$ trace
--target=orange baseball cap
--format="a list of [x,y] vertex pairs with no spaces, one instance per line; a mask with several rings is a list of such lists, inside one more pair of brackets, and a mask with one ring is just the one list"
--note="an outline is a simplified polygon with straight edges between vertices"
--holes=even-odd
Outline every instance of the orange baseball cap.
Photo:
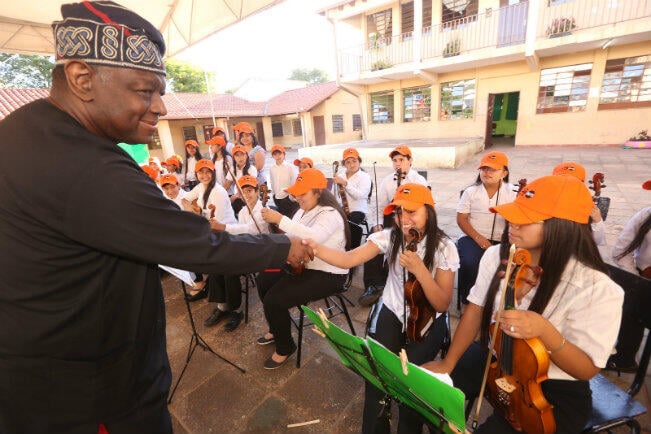
[[647,180],[642,184],[642,188],[646,190],[651,190],[651,180]]
[[199,172],[200,169],[205,168],[209,168],[210,170],[215,171],[215,167],[213,162],[209,159],[201,159],[196,163],[195,168],[195,172]]
[[213,137],[217,135],[216,134],[220,132],[224,134],[225,134],[225,130],[223,128],[219,127],[214,127],[212,130],[212,135]]
[[179,184],[178,179],[174,174],[164,174],[160,179],[159,183],[162,187],[168,184],[174,184],[178,185]]
[[514,202],[489,208],[491,212],[498,213],[510,223],[519,224],[528,224],[543,221],[554,217],[584,224],[588,223],[590,215],[594,205],[591,195],[584,183],[572,176],[551,175],[540,178],[530,183],[519,192]]
[[285,149],[282,145],[278,144],[274,144],[271,148],[270,152],[273,154],[274,152],[278,151],[284,153],[286,153]]
[[149,166],[150,165],[144,165],[146,166],[141,166],[142,170],[153,180],[154,180],[155,182],[159,175],[159,172],[155,169]]
[[247,154],[246,148],[244,146],[240,145],[235,145],[232,149],[232,155],[234,155],[238,152],[241,152]]
[[570,175],[575,177],[584,183],[586,176],[586,170],[581,164],[573,162],[565,162],[556,166],[553,170],[552,175]]
[[424,205],[429,205],[434,206],[435,204],[431,191],[427,187],[420,184],[412,183],[408,183],[402,185],[397,189],[392,202],[384,208],[384,215],[389,215],[394,211],[396,207],[401,207],[410,211],[415,211]]
[[237,124],[233,125],[232,129],[235,131],[240,131],[240,127],[242,126],[243,122],[238,122]]
[[240,133],[244,133],[253,134],[253,130],[250,124],[246,122],[240,122],[238,125],[238,130]]
[[295,183],[284,191],[293,196],[300,196],[312,189],[323,189],[327,187],[327,180],[323,173],[317,169],[309,168],[300,172],[297,177]]
[[359,157],[359,152],[354,148],[348,148],[343,151],[342,159],[345,160],[348,158],[353,158],[358,159]]
[[507,155],[501,152],[497,151],[493,151],[488,153],[483,156],[479,165],[476,169],[480,169],[483,167],[487,167],[498,170],[503,169],[508,166],[508,159]]
[[242,175],[238,180],[238,185],[242,188],[246,186],[250,186],[256,188],[258,185],[256,178],[253,177],[249,175]]
[[161,164],[166,165],[172,165],[178,168],[180,167],[180,162],[177,158],[173,157],[170,157]]
[[217,136],[213,136],[212,138],[206,141],[206,144],[211,145],[218,145],[222,147],[224,147],[226,146],[226,142],[223,137]]
[[305,157],[303,158],[294,160],[294,165],[298,167],[300,163],[308,164],[309,168],[313,168],[314,164],[312,159]]
[[409,147],[405,145],[399,145],[390,152],[389,156],[391,157],[392,159],[395,154],[399,154],[404,156],[411,157],[412,155],[411,151]]
[[187,140],[185,143],[185,147],[192,146],[196,147],[194,148],[199,148],[199,145],[196,140]]

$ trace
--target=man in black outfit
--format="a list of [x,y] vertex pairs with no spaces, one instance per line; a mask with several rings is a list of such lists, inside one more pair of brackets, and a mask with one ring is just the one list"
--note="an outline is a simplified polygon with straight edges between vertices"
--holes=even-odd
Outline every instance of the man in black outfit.
[[110,1],[62,5],[63,20],[54,24],[56,60],[50,97],[24,106],[0,122],[0,138],[3,155],[0,161],[0,276],[0,318],[0,433],[171,433],[171,424],[166,402],[171,379],[165,336],[165,308],[157,263],[208,273],[244,273],[310,260],[299,240],[280,235],[255,236],[212,233],[207,219],[178,209],[116,143],[151,143],[158,119],[167,113],[161,98],[165,91],[164,42],[158,30],[140,16]]

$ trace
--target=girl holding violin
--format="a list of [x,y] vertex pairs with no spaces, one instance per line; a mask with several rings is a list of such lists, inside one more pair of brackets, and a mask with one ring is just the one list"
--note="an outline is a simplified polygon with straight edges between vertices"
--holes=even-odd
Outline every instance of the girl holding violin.
[[[371,234],[365,244],[353,250],[343,253],[309,240],[308,245],[313,248],[315,257],[338,267],[351,268],[383,253],[387,256],[389,271],[386,285],[375,316],[371,320],[370,335],[396,354],[404,347],[411,362],[420,363],[432,360],[441,348],[446,332],[445,317],[452,295],[455,272],[459,264],[458,255],[454,244],[438,226],[433,197],[429,189],[421,184],[410,183],[399,186],[393,200],[384,210],[384,214],[388,215],[396,211],[396,225],[392,228]],[[383,393],[368,382],[365,387],[365,401],[362,432],[367,433],[389,433],[389,411],[382,411]],[[432,322],[417,330],[419,341],[406,338],[405,327],[406,318],[405,299],[406,285],[417,285],[423,290],[425,306],[409,306],[409,310],[416,309],[431,310],[436,312],[432,317]],[[398,433],[421,432],[423,421],[415,411],[405,406],[400,406]],[[411,243],[416,251],[403,250],[402,245]],[[412,276],[405,283],[402,270],[408,271]]]
[[[295,270],[292,274],[268,269],[260,273],[257,279],[258,292],[264,306],[264,313],[270,330],[256,341],[260,345],[275,343],[275,352],[264,363],[264,369],[275,369],[281,366],[297,348],[291,334],[290,308],[326,297],[342,290],[348,270],[327,263],[321,260],[316,259],[304,265],[304,269]],[[285,191],[296,198],[300,208],[291,219],[274,210],[264,208],[261,212],[265,221],[276,225],[288,235],[292,235],[305,239],[313,239],[329,247],[334,253],[343,254],[350,242],[350,234],[344,213],[333,195],[327,188],[327,180],[320,170],[309,168],[299,173],[294,184]]]
[[196,170],[195,166],[197,162],[203,158],[199,150],[199,146],[196,140],[187,140],[185,143],[185,158],[186,162],[183,171],[183,177],[185,181],[185,187],[188,191],[194,188],[199,182],[196,177]]
[[[531,393],[520,400],[521,390],[516,390],[511,404],[546,401],[544,417],[552,417],[550,432],[565,433],[581,433],[591,411],[591,394],[588,381],[604,367],[614,345],[620,321],[623,292],[608,276],[589,227],[589,219],[593,204],[589,190],[577,178],[566,176],[546,176],[530,183],[519,192],[514,202],[493,207],[491,211],[500,214],[508,223],[500,245],[489,247],[481,260],[477,280],[468,297],[469,302],[457,328],[445,359],[426,363],[424,367],[435,372],[451,373],[454,383],[469,397],[478,396],[483,377],[488,353],[489,327],[492,321],[499,318],[496,341],[512,341],[515,347],[533,352],[540,366],[548,365],[548,371],[529,381],[523,379],[519,387]],[[513,284],[503,285],[510,244],[529,252],[530,260],[522,276],[518,273]],[[474,432],[481,433],[502,433],[517,432],[501,412],[496,411]],[[503,361],[512,363],[513,376],[524,367],[523,360],[530,355],[523,351],[506,360],[498,360],[499,367]],[[502,287],[514,292],[514,305],[500,310]],[[479,332],[482,343],[473,343]],[[527,424],[535,421],[521,420],[514,423]],[[498,392],[491,400],[500,401]],[[509,409],[517,413],[528,409]]]
[[229,195],[233,193],[233,187],[227,188],[226,183],[228,174],[233,170],[233,159],[226,149],[227,144],[224,138],[220,135],[217,135],[205,142],[209,145],[210,152],[212,155],[211,160],[215,166],[215,172],[216,182],[224,187],[228,191]]

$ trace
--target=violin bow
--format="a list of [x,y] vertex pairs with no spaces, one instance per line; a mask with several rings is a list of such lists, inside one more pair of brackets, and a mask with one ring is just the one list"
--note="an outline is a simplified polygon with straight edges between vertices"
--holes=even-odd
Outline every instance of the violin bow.
[[509,256],[506,270],[501,289],[499,308],[498,307],[496,320],[492,334],[488,352],[479,396],[472,424],[473,430],[477,427],[480,412],[486,385],[487,378],[494,347],[502,317],[506,298],[506,291],[513,269],[513,262],[516,249],[515,244],[511,244],[509,251]]
[[378,195],[378,191],[379,187],[377,182],[376,163],[374,160],[373,164],[373,168],[375,185],[375,189],[376,215],[376,225],[380,225],[379,218],[379,212]]

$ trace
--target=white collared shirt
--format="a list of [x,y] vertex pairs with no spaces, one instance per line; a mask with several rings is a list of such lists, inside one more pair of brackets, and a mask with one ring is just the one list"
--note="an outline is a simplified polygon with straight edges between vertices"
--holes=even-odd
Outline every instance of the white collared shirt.
[[186,191],[181,188],[180,188],[176,198],[173,199],[169,198],[165,192],[163,192],[164,196],[169,200],[175,203],[183,210],[182,199],[186,198],[187,194]]
[[643,271],[646,267],[651,267],[651,230],[647,232],[640,246],[620,260],[614,258],[622,253],[635,237],[638,232],[640,227],[651,214],[651,207],[647,207],[636,213],[626,224],[622,230],[612,250],[612,256],[617,266],[637,275],[638,273],[636,267]]
[[294,184],[297,176],[297,171],[296,166],[285,161],[284,161],[279,165],[274,163],[269,169],[271,188],[274,197],[280,200],[285,198],[289,195],[284,190]]
[[[306,212],[302,209],[298,210],[291,219],[285,216],[280,220],[279,228],[287,234],[299,237],[303,239],[312,239],[316,242],[330,248],[341,251],[345,251],[346,240],[345,236],[344,221],[340,213],[332,207],[318,205]],[[316,257],[305,265],[307,269],[319,270],[335,274],[347,274],[349,270],[336,267],[327,263]]]
[[[500,241],[505,225],[505,221],[499,214],[490,212],[489,208],[497,205],[513,202],[517,196],[516,187],[508,183],[502,182],[497,192],[490,198],[483,183],[472,185],[465,189],[458,203],[457,209],[457,213],[468,214],[468,221],[476,231],[489,240]],[[496,223],[493,230],[493,222]]]
[[212,210],[207,206],[214,205],[215,207],[215,212],[214,219],[219,222],[225,224],[237,224],[229,197],[225,189],[220,184],[215,184],[209,195],[207,203],[204,204],[203,196],[206,188],[204,184],[199,183],[186,195],[185,199],[191,202],[197,199],[197,205],[202,209],[202,213],[208,220]]
[[[597,367],[604,367],[615,345],[620,325],[624,295],[623,290],[605,274],[584,265],[572,257],[568,262],[557,287],[542,315],[570,342],[586,353]],[[485,297],[494,274],[500,262],[499,251],[500,245],[488,247],[480,262],[479,271],[475,285],[471,288],[468,300],[476,305],[483,306]],[[576,380],[551,361],[547,376],[551,379]],[[526,294],[517,308],[523,310],[528,308],[536,292],[537,286]],[[494,312],[498,309],[500,303],[495,303]]]
[[[397,187],[397,181],[395,178],[395,173],[391,173],[384,177],[380,184],[378,191],[378,213],[382,217],[384,208],[393,200]],[[401,181],[401,185],[408,183],[415,183],[428,186],[427,180],[412,168],[409,171],[405,177],[405,179]],[[376,224],[381,224],[381,222],[376,222]]]
[[225,230],[226,231],[232,234],[241,234],[245,233],[252,234],[266,234],[270,233],[269,224],[265,222],[261,215],[261,211],[263,208],[261,202],[258,200],[252,210],[254,216],[252,217],[247,207],[245,206],[241,209],[238,215],[238,224],[227,224]]
[[[367,214],[368,212],[368,198],[371,188],[371,180],[370,175],[360,169],[349,178],[347,178],[345,170],[339,171],[338,176],[348,181],[344,188],[350,213],[355,211]],[[342,198],[338,198],[340,203]],[[338,189],[336,185],[333,188]],[[336,195],[338,196],[338,191]]]
[[[388,275],[382,296],[382,302],[398,319],[402,324],[403,320],[404,288],[402,277],[402,269],[397,258],[389,269]],[[438,269],[456,271],[459,267],[459,258],[457,249],[453,242],[447,238],[442,238],[437,247],[435,254],[431,273],[434,278]],[[373,242],[384,255],[388,258],[391,248],[391,233],[392,229],[386,229],[369,235],[368,241]],[[416,252],[421,259],[425,257],[427,235],[419,241]],[[437,317],[442,313],[437,312]],[[407,308],[407,316],[409,312]]]

